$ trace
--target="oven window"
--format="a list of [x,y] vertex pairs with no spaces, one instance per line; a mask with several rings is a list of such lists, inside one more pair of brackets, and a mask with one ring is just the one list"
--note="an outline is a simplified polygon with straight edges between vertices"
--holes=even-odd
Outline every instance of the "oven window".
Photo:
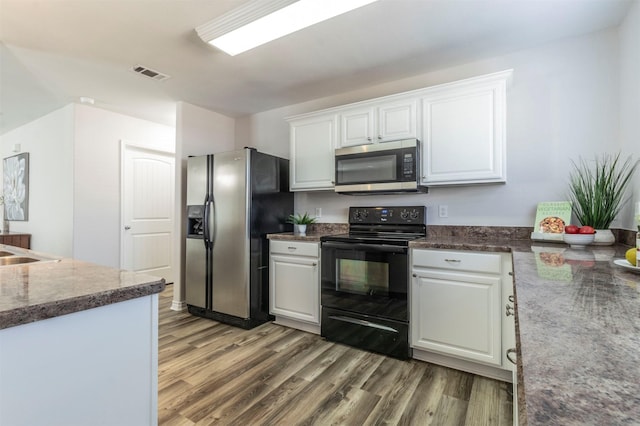
[[359,294],[370,295],[389,296],[389,264],[384,262],[379,262],[350,259],[336,259],[336,290]]
[[371,182],[382,181],[395,181],[397,174],[396,166],[397,168],[396,155],[382,155],[380,156],[368,156],[359,158],[347,159],[341,159],[337,161],[338,182],[342,184],[351,183]]

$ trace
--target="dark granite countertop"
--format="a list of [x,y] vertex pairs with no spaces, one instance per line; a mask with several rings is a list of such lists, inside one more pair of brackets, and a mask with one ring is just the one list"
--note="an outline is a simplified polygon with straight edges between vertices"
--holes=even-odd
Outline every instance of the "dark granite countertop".
[[306,235],[297,235],[292,232],[286,233],[268,234],[267,237],[270,240],[298,241],[309,242],[319,242],[321,237],[328,235],[333,235],[347,233],[348,231],[348,224],[330,223],[316,223],[314,224],[308,225]]
[[329,234],[319,233],[306,233],[306,235],[299,235],[292,233],[280,233],[276,234],[268,234],[267,237],[270,240],[292,241],[313,242],[320,242],[321,237]]
[[[125,271],[70,259],[61,259],[56,261],[44,261],[27,264],[0,267],[0,330],[11,327],[123,301],[161,292],[165,286],[164,280],[148,275]],[[34,253],[0,244],[0,250],[17,251],[27,254]]]
[[585,249],[575,249],[565,244],[541,243],[525,240],[478,240],[456,237],[429,238],[410,243],[412,248],[426,248],[512,252],[513,258],[516,305],[516,323],[518,347],[518,360],[520,425],[607,425],[640,424],[640,274],[628,271],[614,264],[613,259],[623,258],[629,246],[620,244],[613,246],[589,246]]

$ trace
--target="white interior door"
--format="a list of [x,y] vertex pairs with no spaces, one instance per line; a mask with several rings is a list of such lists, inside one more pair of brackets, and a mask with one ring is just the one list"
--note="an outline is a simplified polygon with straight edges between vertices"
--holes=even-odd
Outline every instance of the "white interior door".
[[122,224],[121,237],[122,247],[121,268],[145,273],[164,278],[168,284],[174,281],[173,248],[174,240],[174,176],[175,158],[173,154],[136,147],[123,143],[122,168]]

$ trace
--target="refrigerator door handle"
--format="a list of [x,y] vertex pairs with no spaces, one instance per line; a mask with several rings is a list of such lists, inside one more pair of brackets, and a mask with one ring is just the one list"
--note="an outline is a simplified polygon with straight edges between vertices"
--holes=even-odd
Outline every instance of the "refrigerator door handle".
[[215,217],[215,204],[212,198],[208,203],[208,211],[209,213],[207,217],[205,226],[207,230],[208,235],[208,239],[211,247],[213,247],[215,239],[216,234]]
[[208,194],[205,198],[204,203],[203,227],[203,239],[205,248],[209,248],[210,236],[210,232],[208,224],[209,223],[210,207],[209,197]]

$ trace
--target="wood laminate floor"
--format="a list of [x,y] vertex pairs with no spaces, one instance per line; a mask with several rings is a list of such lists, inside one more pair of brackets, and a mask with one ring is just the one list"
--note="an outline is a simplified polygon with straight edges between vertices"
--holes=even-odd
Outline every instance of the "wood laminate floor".
[[269,323],[250,330],[244,330],[181,312],[171,311],[172,285],[160,294],[159,359],[159,424],[163,426],[178,425],[467,425],[512,425],[511,385],[501,382],[415,360],[403,361],[325,341],[319,336]]

